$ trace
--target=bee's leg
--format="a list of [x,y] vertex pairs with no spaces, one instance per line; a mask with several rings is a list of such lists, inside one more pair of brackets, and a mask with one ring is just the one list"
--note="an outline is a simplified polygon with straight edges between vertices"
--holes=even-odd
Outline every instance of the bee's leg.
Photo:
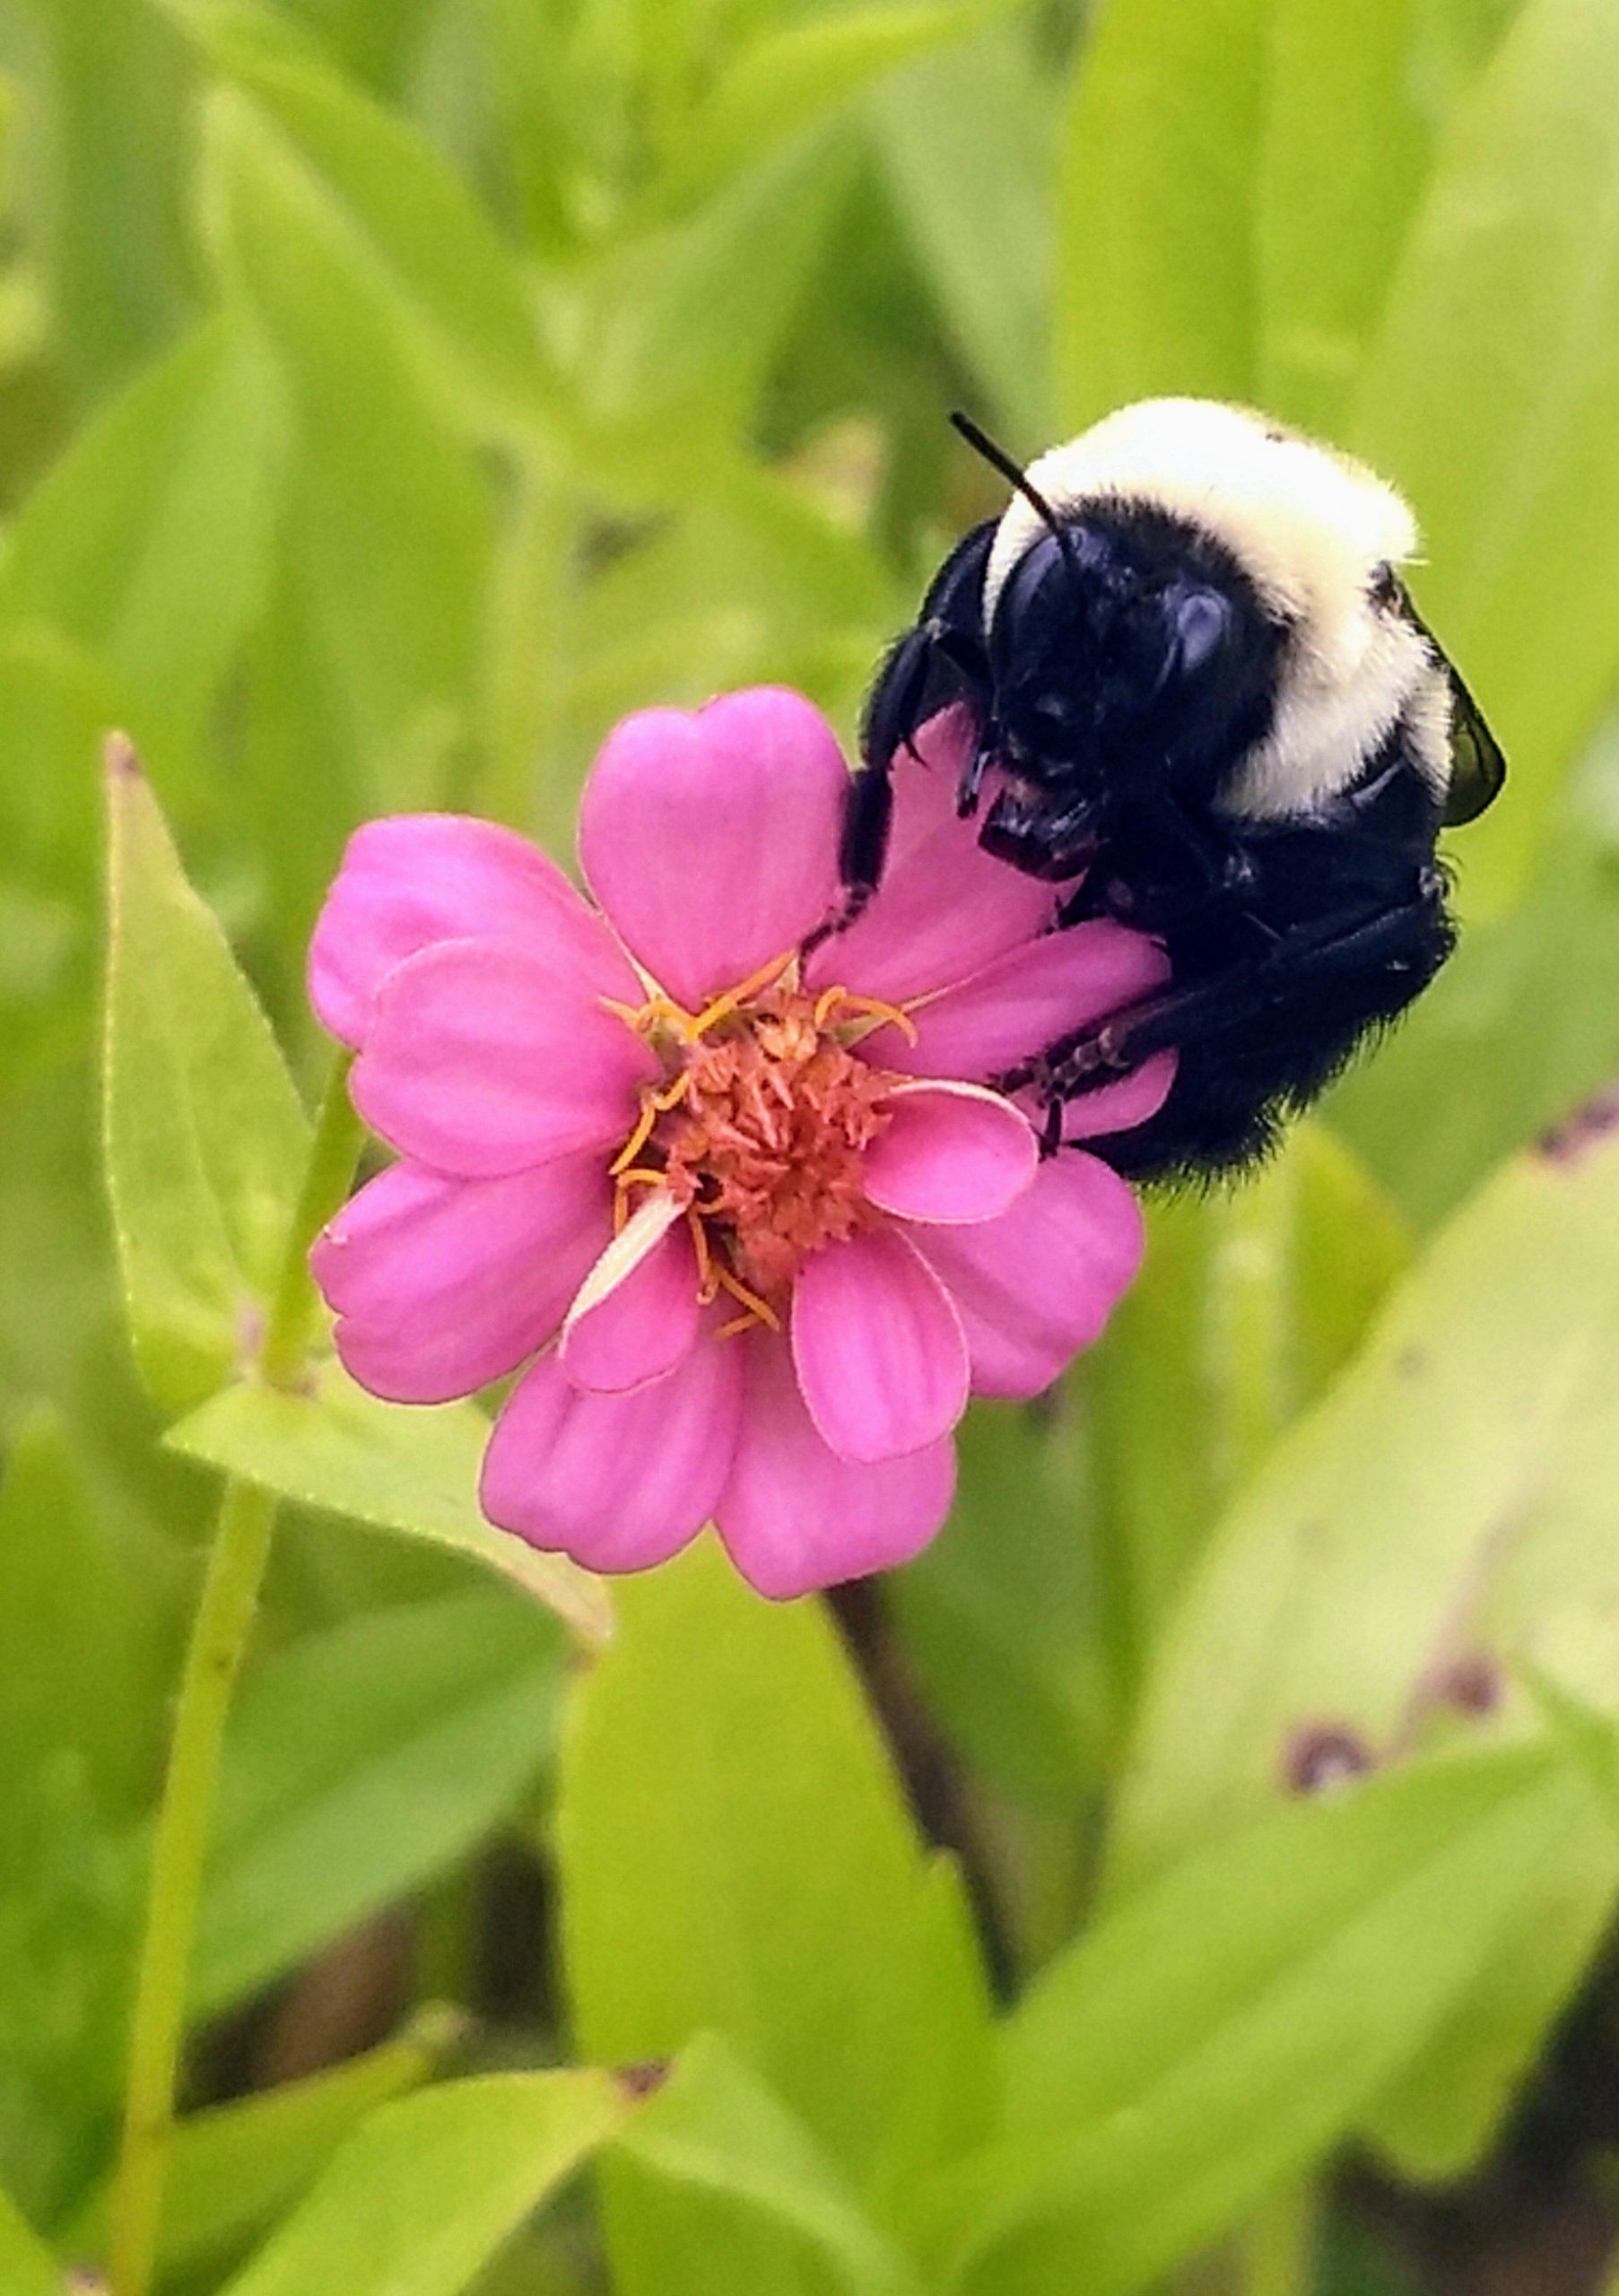
[[837,924],[840,927],[852,922],[866,904],[880,880],[885,858],[892,810],[892,787],[887,766],[867,762],[853,776],[846,800],[840,849],[840,866],[846,896]]
[[[1423,881],[1414,898],[1371,913],[1362,909],[1279,933],[1266,952],[1199,983],[1167,988],[1050,1046],[1043,1055],[996,1080],[1002,1091],[1033,1085],[1044,1098],[1065,1100],[1117,1080],[1156,1053],[1196,1045],[1218,1047],[1218,1039],[1262,1025],[1266,1016],[1310,998],[1330,984],[1362,976],[1386,984],[1385,995],[1368,1002],[1368,1021],[1386,1004],[1395,1009],[1421,986],[1449,947],[1439,889]],[[1404,976],[1414,938],[1423,955]]]

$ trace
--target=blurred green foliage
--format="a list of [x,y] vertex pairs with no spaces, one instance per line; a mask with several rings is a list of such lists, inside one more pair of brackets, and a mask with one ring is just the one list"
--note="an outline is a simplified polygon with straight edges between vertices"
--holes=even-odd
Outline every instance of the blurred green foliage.
[[[196,2061],[198,2099],[273,2083],[335,1941],[402,1900],[425,1909],[391,2004],[446,1984],[483,2013],[466,2078],[430,2086],[447,2038],[374,2015],[356,2065],[198,2113],[182,2130],[161,2284],[177,2296],[231,2286],[243,2296],[446,2296],[598,2288],[772,2296],[1145,2290],[1214,2242],[1220,2285],[1284,2296],[1403,2287],[1338,2213],[1278,2278],[1253,2231],[1352,2136],[1424,2179],[1478,2163],[1614,1912],[1619,1850],[1589,1753],[1513,1677],[1527,1661],[1604,1719],[1619,1715],[1615,1373],[1619,1369],[1619,1150],[1594,1136],[1559,1161],[1525,1146],[1619,1065],[1619,13],[1607,0],[0,0],[0,2283],[43,2296],[65,2256],[98,2255],[135,1926],[177,1649],[214,1469],[262,1482],[287,1503],[260,1643],[232,1726],[196,1992],[199,2028],[283,1987]],[[478,1522],[475,1412],[390,1413],[325,1369],[304,1396],[227,1384],[274,1264],[322,1056],[301,1000],[301,948],[348,830],[378,811],[450,804],[518,822],[565,855],[584,768],[622,711],[766,677],[804,687],[850,733],[873,665],[947,544],[996,497],[942,421],[959,400],[1022,451],[1159,389],[1249,399],[1361,452],[1409,491],[1428,538],[1416,587],[1512,757],[1507,800],[1456,845],[1463,948],[1413,1018],[1244,1193],[1155,1205],[1149,1268],[1104,1344],[1049,1410],[978,1414],[950,1530],[892,1589],[862,1656],[925,1818],[971,1874],[922,1847],[849,1654],[816,1611],[763,1612],[701,1554],[625,1594],[611,1655],[565,1667],[554,1611],[596,1640],[600,1598]],[[478,1976],[491,1839],[561,1899],[567,2012],[539,1966]],[[109,994],[110,1211],[95,1124],[104,874],[94,761],[115,723],[140,744],[154,791],[123,806]],[[1290,1793],[1310,1732],[1336,1734],[1388,1774],[1299,1808]],[[537,2204],[591,2150],[605,2152],[601,2223]],[[664,2089],[535,2068],[570,2049],[585,2064],[677,2057]]]

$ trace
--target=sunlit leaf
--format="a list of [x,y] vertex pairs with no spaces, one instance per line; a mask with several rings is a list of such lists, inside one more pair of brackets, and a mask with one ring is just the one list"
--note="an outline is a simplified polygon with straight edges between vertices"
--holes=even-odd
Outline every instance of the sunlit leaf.
[[939,2204],[958,2228],[965,2291],[1040,2296],[1066,2275],[1093,2296],[1126,2296],[1236,2222],[1271,2188],[1342,2134],[1458,1996],[1533,1892],[1536,1862],[1558,1856],[1568,1827],[1587,1814],[1591,1793],[1580,1771],[1546,1749],[1519,1748],[1432,1763],[1266,1816],[1171,1869],[1056,1963],[1015,2014],[1007,2039],[1005,2133],[997,2150],[953,2176]]
[[[846,1660],[825,1618],[813,1605],[770,1606],[744,1588],[717,1549],[707,1544],[646,1579],[625,1582],[616,1640],[580,1683],[566,1740],[561,1827],[566,1952],[580,2042],[587,2055],[615,2060],[670,2057],[701,2031],[714,2030],[770,2084],[860,2195],[892,2187],[902,2194],[919,2166],[964,2139],[983,2107],[984,2007],[953,1901],[938,1893]],[[649,2260],[683,2222],[678,2196],[616,2172],[607,2187],[614,2257]]]
[[357,1387],[335,1363],[327,1363],[298,1395],[247,1383],[229,1387],[170,1431],[169,1440],[176,1450],[305,1505],[430,1542],[491,1568],[551,1607],[587,1640],[601,1640],[611,1630],[611,1605],[602,1584],[560,1556],[546,1555],[489,1525],[477,1506],[477,1477],[490,1422],[470,1404],[405,1410],[380,1403]]
[[[176,2127],[165,2191],[159,2273],[176,2276],[229,2266],[264,2228],[296,2204],[337,2149],[374,2110],[430,2079],[460,2029],[454,2013],[431,2009],[419,2013],[401,2036],[332,2069],[187,2116]],[[86,2260],[104,2257],[109,2196],[104,2190],[75,2218],[63,2243],[69,2254]]]
[[143,1374],[161,1403],[179,1407],[213,1390],[255,1340],[308,1150],[308,1123],[264,1016],[216,922],[187,883],[152,794],[126,744],[113,744],[108,774],[110,853],[105,1101],[108,1176],[131,1327]]
[[10,2296],[61,2296],[62,2276],[60,2266],[4,2190],[0,2188],[0,2274]]
[[1352,441],[1407,489],[1425,527],[1427,564],[1416,586],[1423,609],[1455,655],[1513,762],[1512,796],[1465,841],[1468,900],[1482,909],[1518,887],[1571,753],[1589,733],[1619,670],[1619,642],[1611,602],[1619,577],[1619,14],[1585,0],[1528,0],[1475,88],[1458,108],[1399,271],[1354,418]]
[[225,2296],[457,2296],[538,2205],[629,2118],[634,2100],[610,2075],[591,2071],[496,2074],[446,2084],[384,2108],[342,2148],[308,2198],[225,2292]]

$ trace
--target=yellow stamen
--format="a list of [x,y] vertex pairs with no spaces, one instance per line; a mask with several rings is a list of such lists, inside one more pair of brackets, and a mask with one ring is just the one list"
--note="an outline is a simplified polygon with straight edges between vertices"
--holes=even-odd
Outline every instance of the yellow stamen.
[[715,1259],[711,1265],[720,1285],[748,1310],[753,1320],[765,1324],[772,1331],[780,1332],[780,1318],[769,1303],[744,1285],[720,1260]]
[[646,1005],[636,1007],[616,999],[604,996],[597,998],[598,1004],[637,1033],[641,1030],[648,1009]]
[[744,981],[710,1003],[692,1022],[691,1032],[693,1038],[700,1038],[720,1021],[729,1016],[739,1005],[774,983],[796,961],[796,951],[789,951],[776,957]]
[[609,1166],[609,1176],[617,1178],[632,1166],[649,1137],[657,1121],[659,1110],[655,1096],[648,1095],[644,1098],[640,1118],[618,1155]]
[[760,1320],[751,1310],[732,1318],[718,1327],[716,1337],[720,1340],[734,1338],[751,1329],[758,1328]]
[[719,1288],[705,1224],[694,1207],[689,1207],[684,1215],[692,1236],[699,1275],[699,1304],[704,1306],[712,1302]]
[[633,1186],[659,1187],[665,1185],[668,1176],[665,1171],[651,1167],[632,1166],[615,1175],[618,1190],[622,1192]]
[[651,1096],[651,1104],[659,1112],[667,1113],[678,1106],[686,1096],[692,1082],[691,1071],[683,1069],[665,1090]]
[[841,1010],[867,1016],[875,1023],[894,1026],[913,1046],[918,1040],[918,1029],[902,1008],[882,1000],[853,994],[842,987],[833,987],[823,992],[814,1007],[814,1023],[819,1031],[826,1030],[833,1013]]

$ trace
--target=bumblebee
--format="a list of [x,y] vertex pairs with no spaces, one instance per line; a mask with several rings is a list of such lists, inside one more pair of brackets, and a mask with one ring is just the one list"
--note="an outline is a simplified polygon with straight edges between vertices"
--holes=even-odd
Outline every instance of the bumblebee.
[[918,622],[890,651],[869,697],[842,842],[849,914],[857,913],[883,873],[894,758],[939,709],[965,703],[977,735],[957,796],[987,848],[1017,869],[1073,887],[1060,921],[1108,915],[1161,938],[1172,968],[1165,990],[1054,1045],[1002,1084],[1038,1086],[1057,1144],[1064,1104],[1172,1048],[1176,1080],[1157,1116],[1093,1146],[1132,1178],[1215,1174],[1248,1164],[1437,973],[1456,939],[1439,832],[1482,813],[1503,784],[1505,762],[1466,686],[1414,607],[1402,575],[1418,544],[1412,514],[1397,492],[1360,465],[1247,410],[1206,401],[1166,398],[1123,408],[1023,469],[962,415],[956,427],[1011,484],[1010,507],[964,536],[930,584]]

